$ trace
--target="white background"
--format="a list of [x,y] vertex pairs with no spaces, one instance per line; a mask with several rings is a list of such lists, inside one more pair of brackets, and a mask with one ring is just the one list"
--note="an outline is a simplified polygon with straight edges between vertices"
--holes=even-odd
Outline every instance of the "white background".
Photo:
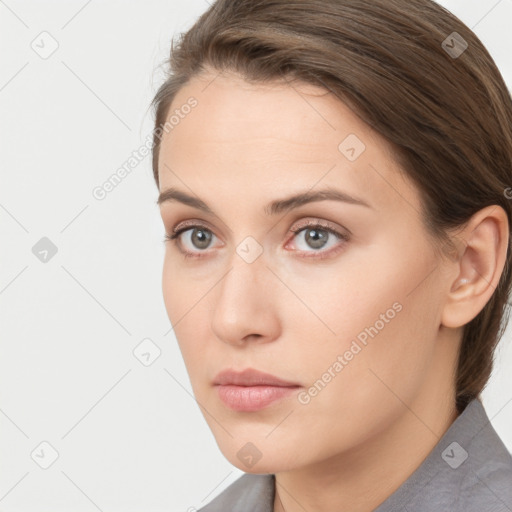
[[[224,459],[201,413],[191,395],[190,382],[171,328],[160,292],[164,234],[155,201],[157,193],[148,156],[101,202],[91,195],[141,146],[154,126],[148,107],[162,77],[161,66],[169,54],[171,37],[189,28],[208,5],[205,0],[152,0],[143,2],[76,0],[55,2],[0,0],[0,37],[2,46],[0,67],[1,175],[0,228],[4,240],[0,267],[1,334],[0,377],[0,512],[47,511],[185,511],[202,506],[243,473]],[[510,89],[512,83],[512,1],[454,0],[441,2],[476,32],[494,57]],[[512,450],[512,346],[510,329],[499,346],[497,367],[484,394],[484,404],[493,424],[509,450]],[[146,337],[161,348],[161,356],[146,368],[131,352]],[[58,49],[47,59],[42,58],[30,46],[40,33],[46,31],[58,42]],[[48,237],[59,250],[46,264],[33,255],[32,248],[42,237]],[[42,469],[30,455],[35,449],[40,461],[51,456],[47,447],[43,458],[39,446],[42,441],[52,444],[59,457],[48,469]]]

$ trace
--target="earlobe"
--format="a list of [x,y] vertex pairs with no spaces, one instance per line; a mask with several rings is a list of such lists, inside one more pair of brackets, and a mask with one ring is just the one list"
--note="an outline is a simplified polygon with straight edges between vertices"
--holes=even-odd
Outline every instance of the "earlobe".
[[485,306],[492,296],[499,282],[505,265],[509,240],[509,234],[508,219],[505,211],[497,205],[492,205],[481,210],[474,215],[463,231],[462,236],[466,246],[461,256],[456,260],[452,260],[455,278],[451,281],[441,318],[441,324],[446,327],[457,328],[470,322]]

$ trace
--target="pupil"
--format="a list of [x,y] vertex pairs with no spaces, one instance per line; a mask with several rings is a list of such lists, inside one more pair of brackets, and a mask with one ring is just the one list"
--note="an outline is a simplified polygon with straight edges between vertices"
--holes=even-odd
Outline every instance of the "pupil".
[[[326,236],[324,233],[323,235],[321,230],[313,229],[311,229],[306,232],[308,233],[306,237],[308,244],[311,240],[313,244],[312,246],[315,248],[320,248],[325,244]],[[309,234],[313,232],[313,235]]]
[[200,229],[195,228],[193,232],[193,239],[195,234],[196,235],[197,235],[198,244],[193,243],[199,248],[205,248],[208,246],[209,242],[211,239],[211,234],[209,234],[205,231]]
[[[306,239],[308,243],[312,242],[312,247],[316,248],[320,248],[324,245],[326,240],[326,236],[321,230],[315,229],[310,229],[306,231]],[[195,237],[194,244],[199,248],[206,248],[211,240],[211,234],[203,230],[195,228],[193,232],[193,240]],[[195,243],[197,240],[197,244]]]

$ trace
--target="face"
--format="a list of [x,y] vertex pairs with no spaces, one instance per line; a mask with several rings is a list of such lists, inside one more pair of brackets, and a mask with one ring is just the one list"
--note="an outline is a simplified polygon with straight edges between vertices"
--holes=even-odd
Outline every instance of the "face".
[[[163,277],[163,297],[197,400],[224,456],[244,472],[269,473],[303,467],[355,450],[387,431],[404,413],[403,402],[413,406],[431,384],[445,283],[432,243],[421,220],[419,193],[397,169],[385,141],[332,94],[308,84],[251,85],[234,75],[207,74],[188,83],[175,97],[168,116],[179,109],[179,121],[163,136],[159,158],[159,184],[161,194],[172,189],[200,201],[208,209],[170,195],[160,206],[166,233],[179,235],[166,243]],[[277,377],[296,387],[247,387],[214,385],[219,371],[254,369]],[[316,200],[287,202],[288,197],[317,193]],[[192,96],[197,102],[193,108],[183,108]]]

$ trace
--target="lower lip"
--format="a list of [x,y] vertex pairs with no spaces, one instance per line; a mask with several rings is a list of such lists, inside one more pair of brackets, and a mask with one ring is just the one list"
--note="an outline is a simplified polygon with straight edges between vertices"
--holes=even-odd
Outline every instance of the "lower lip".
[[268,406],[274,402],[290,395],[297,391],[298,387],[261,386],[217,385],[218,393],[221,400],[229,407],[234,410],[247,412],[260,410]]

